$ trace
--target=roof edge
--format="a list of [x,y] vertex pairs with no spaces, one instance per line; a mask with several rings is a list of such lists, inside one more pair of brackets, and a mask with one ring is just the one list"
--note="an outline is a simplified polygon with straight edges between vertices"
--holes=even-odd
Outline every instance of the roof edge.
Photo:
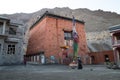
[[112,32],[120,30],[120,24],[119,24],[117,25],[116,25],[109,27],[109,31]]
[[[50,16],[60,18],[68,20],[72,20],[72,18],[62,16],[48,12],[47,10],[34,24],[29,28],[31,29],[39,22],[46,16]],[[81,23],[82,24],[86,24],[84,23],[86,22],[75,19],[75,21]]]
[[9,21],[11,20],[6,17],[0,16],[0,19]]

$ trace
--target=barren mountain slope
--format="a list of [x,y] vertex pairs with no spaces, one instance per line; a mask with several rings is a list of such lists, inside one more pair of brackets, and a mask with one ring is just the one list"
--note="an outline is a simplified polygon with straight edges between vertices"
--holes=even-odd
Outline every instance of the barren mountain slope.
[[45,11],[49,11],[49,12],[63,16],[71,17],[72,19],[72,15],[74,15],[76,19],[80,20],[84,20],[86,22],[85,29],[88,32],[101,31],[108,30],[108,27],[111,26],[118,24],[120,24],[120,15],[116,13],[112,12],[107,12],[100,10],[92,11],[88,9],[80,9],[82,8],[72,10],[72,9],[66,7],[64,8],[59,8],[49,9],[45,8],[33,13],[25,14],[27,13],[19,13],[8,15],[6,14],[2,15],[11,19],[13,20],[11,21],[22,23],[27,23],[29,21],[28,25],[29,24],[30,25],[34,23]]

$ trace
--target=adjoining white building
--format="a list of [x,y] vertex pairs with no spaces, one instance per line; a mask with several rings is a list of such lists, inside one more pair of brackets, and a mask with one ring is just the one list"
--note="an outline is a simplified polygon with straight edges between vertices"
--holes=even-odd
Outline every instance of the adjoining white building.
[[19,64],[23,63],[24,59],[23,54],[24,56],[24,50],[23,48],[24,42],[23,38],[24,40],[24,33],[25,35],[24,30],[24,29],[23,25],[14,23],[12,23],[9,21],[11,20],[4,17],[1,17],[0,15],[0,65],[4,65],[15,64]]

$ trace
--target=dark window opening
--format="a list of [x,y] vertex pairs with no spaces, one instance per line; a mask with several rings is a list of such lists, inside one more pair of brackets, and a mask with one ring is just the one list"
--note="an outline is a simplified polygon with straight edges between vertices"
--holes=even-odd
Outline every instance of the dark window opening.
[[3,27],[3,22],[0,22],[0,26],[1,24]]
[[12,44],[8,45],[7,55],[8,54],[15,54],[15,45],[13,44]]
[[15,28],[11,28],[10,26],[9,30],[9,34],[16,35],[16,29]]
[[65,31],[64,34],[64,39],[67,40],[72,40],[72,31]]
[[72,35],[72,31],[64,31],[64,44],[67,46],[72,46],[73,44],[73,40],[71,39],[73,39]]

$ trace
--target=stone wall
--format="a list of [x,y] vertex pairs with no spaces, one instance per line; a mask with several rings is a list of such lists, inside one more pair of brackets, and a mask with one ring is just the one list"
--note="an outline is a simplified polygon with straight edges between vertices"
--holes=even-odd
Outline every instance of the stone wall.
[[99,40],[110,39],[111,38],[110,33],[109,31],[100,31],[98,32],[87,32],[86,35],[87,40],[91,40],[95,41]]
[[85,35],[88,35],[86,36],[87,40],[87,42],[90,52],[96,52],[103,51],[112,50],[112,45],[110,32],[108,31],[103,31],[99,32],[89,32]]
[[[24,36],[24,26],[23,25],[19,25],[17,28],[16,33],[16,35],[11,35],[7,32],[9,32],[9,27],[11,26],[7,25],[5,29],[6,29],[5,32],[5,33],[7,36],[7,38],[6,39],[2,38],[0,40],[1,47],[0,56],[0,65],[4,65],[17,64],[23,64],[24,60],[23,54],[24,56],[25,53],[23,48],[24,42],[24,38],[23,40]],[[8,49],[8,45],[10,44],[14,44],[15,46],[15,53],[13,54],[9,54],[7,53]]]

